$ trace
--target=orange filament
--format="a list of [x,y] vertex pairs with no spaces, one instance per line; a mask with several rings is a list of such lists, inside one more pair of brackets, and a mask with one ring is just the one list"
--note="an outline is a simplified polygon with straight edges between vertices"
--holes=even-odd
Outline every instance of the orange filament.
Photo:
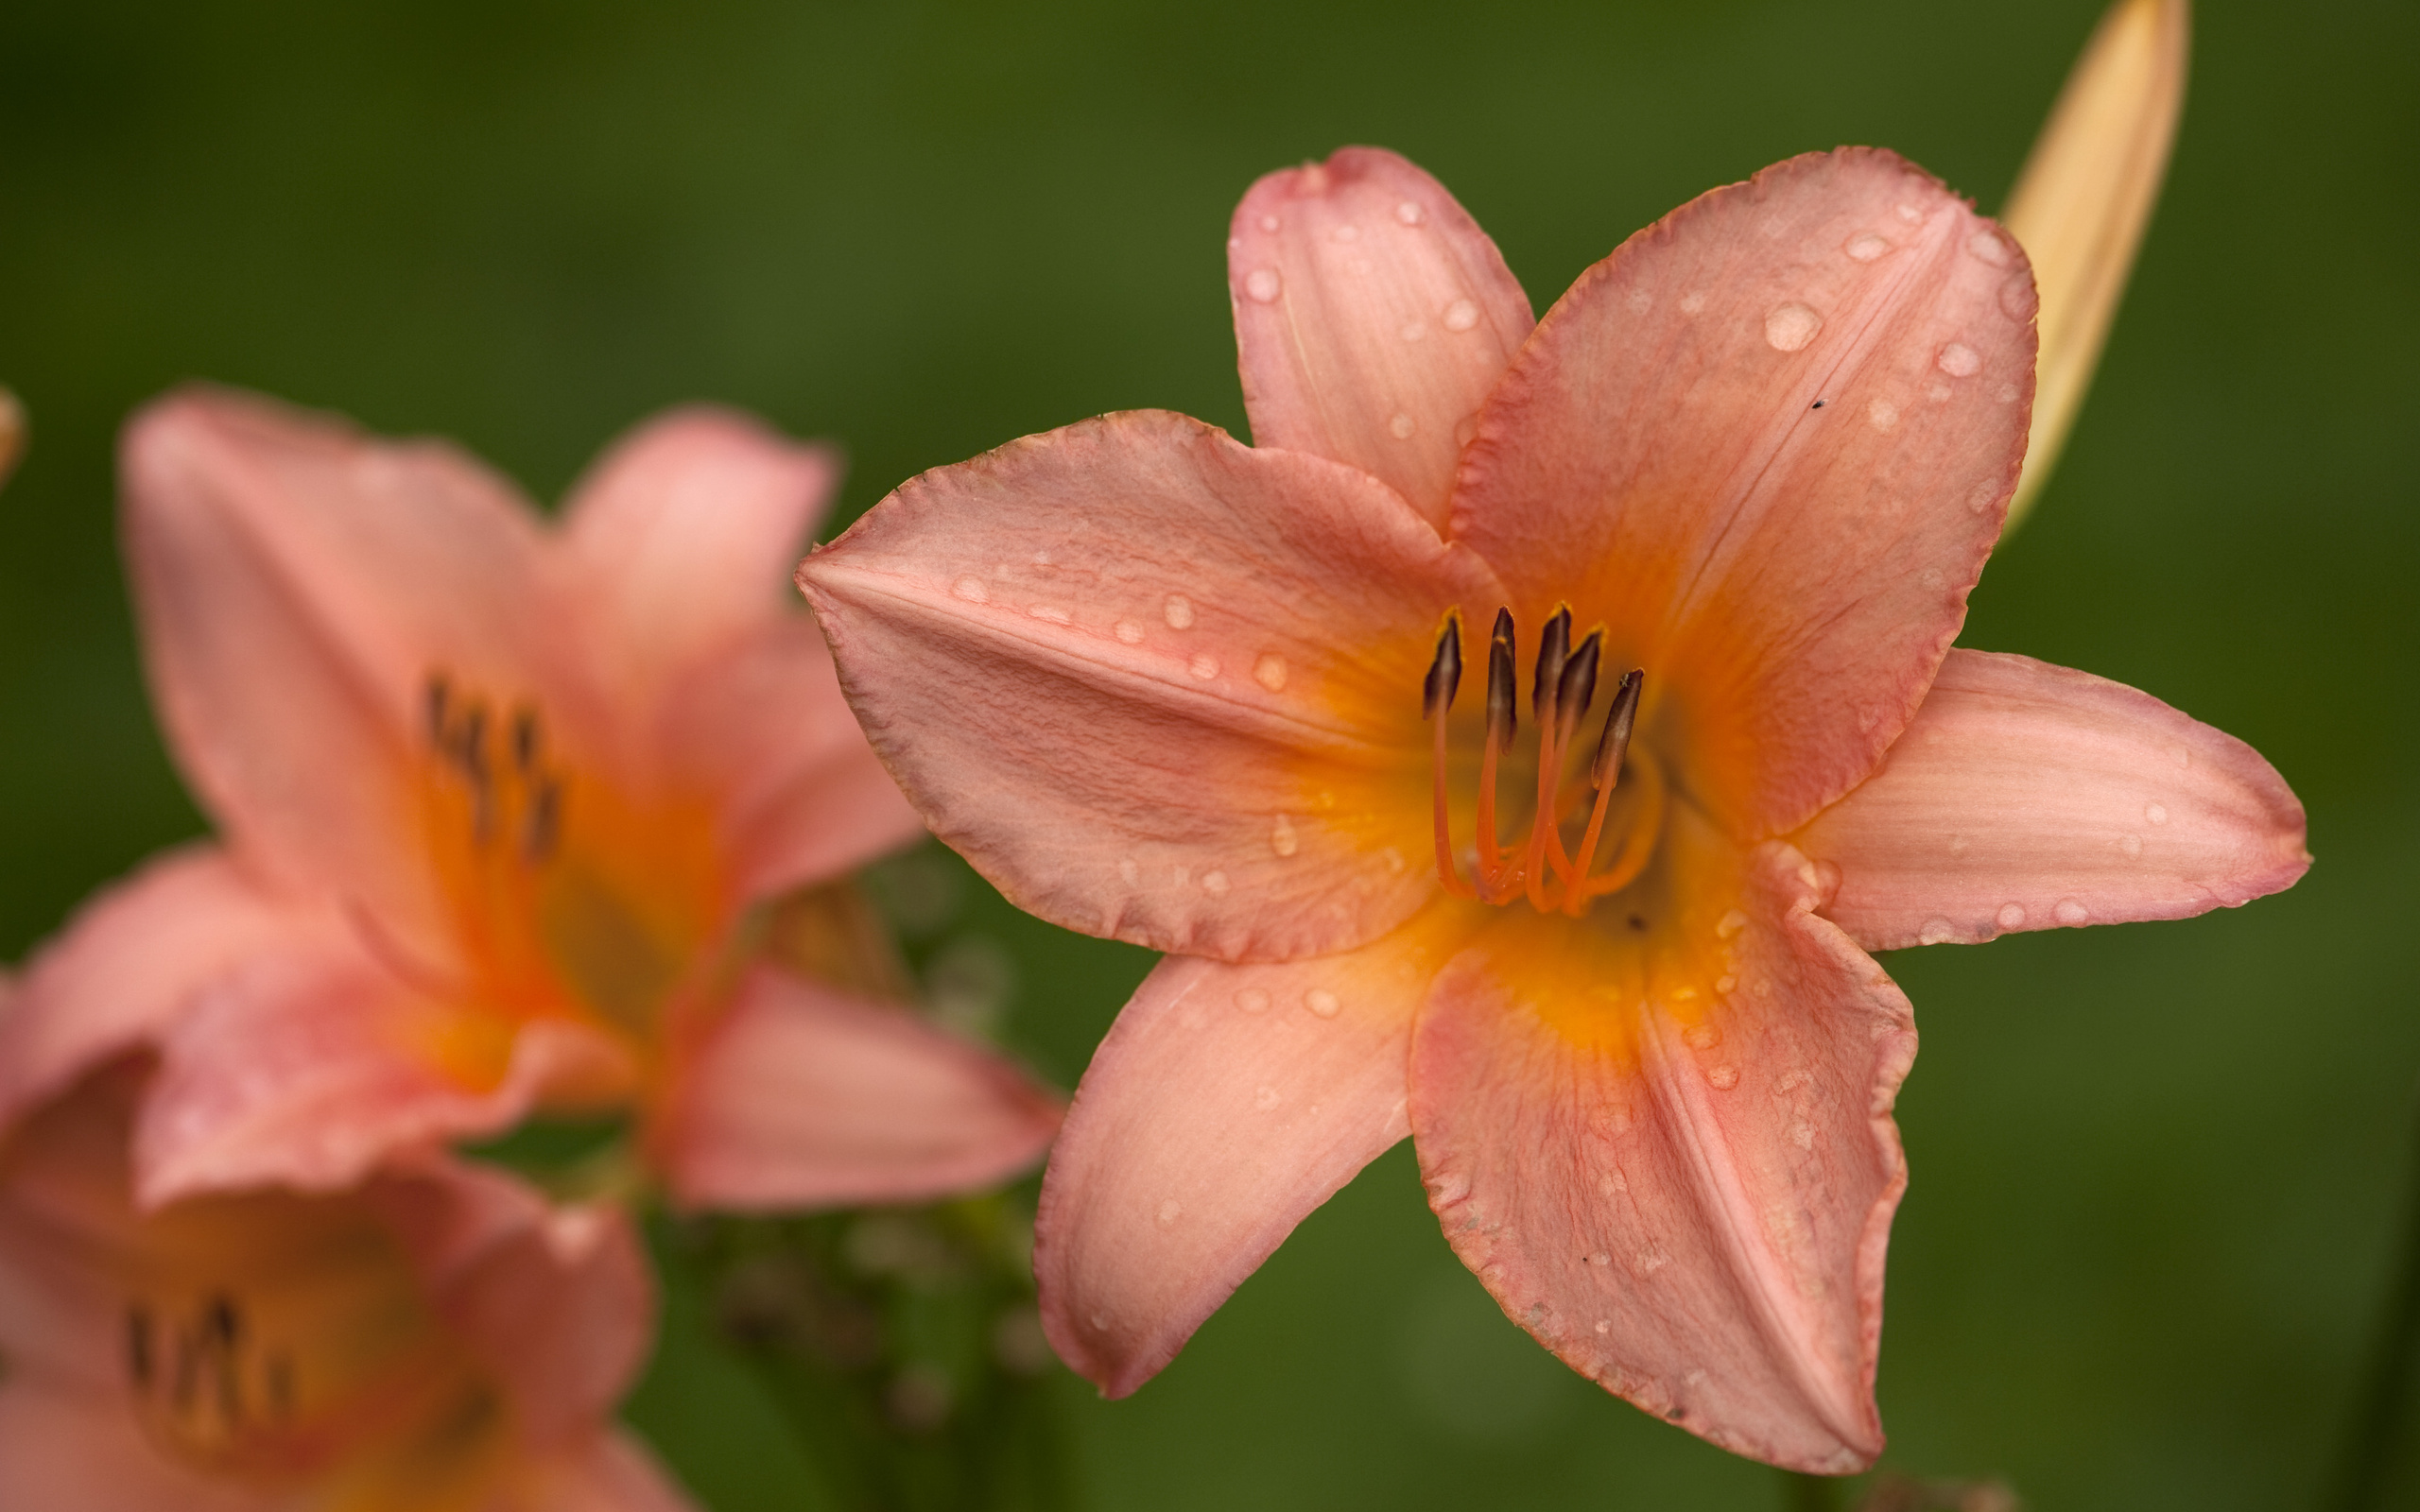
[[1634,670],[1622,679],[1589,773],[1595,796],[1577,855],[1566,850],[1560,827],[1564,806],[1563,774],[1580,721],[1593,696],[1603,630],[1593,630],[1576,650],[1569,647],[1569,609],[1564,608],[1548,623],[1540,651],[1532,701],[1539,730],[1535,802],[1525,842],[1507,849],[1497,832],[1497,782],[1502,761],[1517,733],[1512,680],[1516,648],[1511,614],[1499,610],[1491,640],[1486,727],[1479,765],[1474,863],[1476,885],[1462,878],[1456,864],[1449,812],[1447,716],[1460,678],[1460,618],[1449,614],[1426,685],[1427,715],[1433,727],[1432,772],[1434,837],[1440,882],[1452,895],[1501,905],[1523,897],[1540,913],[1582,914],[1590,901],[1630,885],[1651,858],[1661,825],[1665,794],[1659,774],[1653,773],[1607,872],[1589,874],[1606,825],[1612,794],[1621,778],[1643,674]]

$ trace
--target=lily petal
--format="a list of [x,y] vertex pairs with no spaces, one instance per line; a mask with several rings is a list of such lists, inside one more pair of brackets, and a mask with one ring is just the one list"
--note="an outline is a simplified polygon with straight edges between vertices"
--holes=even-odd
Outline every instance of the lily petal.
[[1243,390],[1255,445],[1303,451],[1351,465],[1386,482],[1437,525],[1446,521],[1451,483],[1481,405],[1535,323],[1528,299],[1491,239],[1433,177],[1391,151],[1353,146],[1317,163],[1267,175],[1245,196],[1233,219],[1228,257]]
[[609,1431],[588,1436],[572,1447],[537,1461],[522,1471],[509,1512],[695,1512],[696,1504],[677,1487],[669,1474],[646,1447],[628,1432]]
[[1960,623],[2022,459],[2033,349],[2034,297],[2023,255],[2009,238],[1902,158],[1875,149],[1848,149],[1791,160],[1685,205],[1584,274],[1547,317],[1489,404],[1459,485],[1451,533],[1484,557],[1514,590],[1516,610],[1543,617],[1560,597],[1611,605],[1606,663],[1644,666],[1656,748],[1677,750],[1720,817],[1744,839],[1794,827],[1859,781],[1911,715]]
[[1603,978],[1572,935],[1567,958],[1483,939],[1443,974],[1417,1024],[1410,1059],[1411,1116],[1426,1181],[1450,1244],[1513,1318],[1573,1367],[1637,1404],[1732,1451],[1819,1474],[1862,1469],[1883,1447],[1873,1394],[1887,1228],[1906,1178],[1890,1107],[1915,1052],[1908,1001],[1840,930],[1814,914],[1813,868],[1787,846],[1769,842],[1750,857],[1742,929],[1729,939],[1737,988],[1689,1023],[1664,994],[1673,984],[1651,979],[1649,1002],[1605,1006],[1625,1033],[1576,1036],[1567,1014]]
[[21,989],[0,1017],[0,1126],[12,1122],[31,1104],[64,1089],[77,1075],[112,1055],[159,1038],[213,984],[258,955],[321,949],[345,937],[344,922],[331,911],[258,887],[217,846],[197,846],[167,852],[85,905],[60,937],[33,958]]
[[362,902],[434,955],[447,939],[432,880],[417,863],[420,814],[405,774],[422,716],[421,692],[433,670],[520,684],[532,647],[527,588],[538,541],[531,516],[505,483],[441,443],[373,443],[338,421],[230,393],[194,388],[159,402],[136,417],[124,437],[125,539],[148,666],[162,719],[186,774],[233,840],[280,880]]
[[1877,774],[1809,825],[1796,841],[1808,856],[1840,868],[1840,888],[1824,912],[1869,950],[1989,939],[2001,933],[2068,925],[2186,918],[2284,889],[2308,868],[2304,810],[2280,775],[2250,747],[2132,688],[2019,655],[1952,650],[1924,705]]
[[745,415],[696,406],[650,420],[609,450],[574,491],[565,510],[564,533],[580,597],[597,608],[597,627],[612,638],[614,653],[605,672],[642,698],[666,675],[783,613],[786,573],[836,490],[841,465],[831,448],[790,442]]
[[900,1009],[873,1006],[772,969],[752,973],[683,1078],[683,1100],[670,1118],[664,1159],[673,1192],[684,1203],[723,1208],[765,1209],[914,1200],[1000,1181],[1036,1161],[1058,1126],[1059,1110],[1046,1094],[999,1057],[922,1022]]
[[73,1512],[270,1512],[273,1501],[257,1490],[203,1478],[161,1456],[145,1438],[121,1398],[113,1394],[59,1390],[12,1371],[0,1384],[0,1505]]
[[844,700],[829,650],[815,625],[800,612],[757,626],[681,679],[664,703],[663,744],[675,769],[675,783],[714,795],[735,895],[751,901],[837,877],[925,833],[925,827],[860,731]]
[[265,957],[215,988],[164,1040],[161,1073],[145,1103],[135,1135],[137,1201],[147,1210],[192,1193],[274,1184],[322,1192],[352,1184],[388,1153],[418,1144],[493,1134],[510,1126],[546,1092],[627,1085],[632,1074],[627,1055],[600,1031],[562,1019],[518,1024],[422,994],[357,948]]
[[1353,947],[1393,928],[1433,889],[1433,872],[1398,843],[1426,833],[1429,777],[1418,696],[1436,627],[1447,606],[1498,593],[1479,563],[1449,546],[1395,494],[1358,471],[1295,452],[1253,449],[1184,416],[1137,411],[1082,422],[914,479],[798,571],[834,648],[843,685],[875,747],[931,827],[1020,907],[1060,924],[1167,950],[1231,957],[1286,958]]
[[1093,1056],[1046,1174],[1036,1225],[1035,1266],[1046,1330],[1060,1357],[1112,1397],[1127,1396],[1167,1364],[1195,1331],[1310,1211],[1407,1133],[1405,1067],[1412,1014],[1430,974],[1454,947],[1459,911],[1443,905],[1355,953],[1282,965],[1232,965],[1169,956],[1147,979]]
[[2181,110],[2187,75],[2189,21],[2187,0],[2121,0],[2105,16],[2072,72],[2010,198],[2002,218],[2031,257],[2040,287],[2038,387],[2024,475],[2008,509],[2009,527],[2021,520],[2049,474],[2086,392],[2161,186]]

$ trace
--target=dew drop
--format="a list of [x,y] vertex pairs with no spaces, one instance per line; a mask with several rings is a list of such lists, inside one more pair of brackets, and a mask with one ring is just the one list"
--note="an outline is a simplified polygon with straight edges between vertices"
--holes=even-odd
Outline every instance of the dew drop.
[[1089,1314],[1088,1321],[1095,1332],[1106,1332],[1110,1325],[1110,1315],[1105,1312],[1095,1311]]
[[1401,329],[1400,336],[1407,343],[1417,342],[1426,338],[1428,331],[1425,322],[1416,320],[1406,323]]
[[1679,308],[1684,315],[1694,315],[1703,311],[1706,303],[1706,298],[1703,293],[1694,291],[1684,296],[1679,302]]
[[1296,853],[1299,844],[1297,835],[1288,817],[1282,814],[1275,816],[1270,835],[1270,847],[1279,857],[1290,857]]
[[1182,1215],[1183,1211],[1182,1204],[1173,1199],[1161,1202],[1155,1215],[1157,1224],[1164,1228],[1172,1227]]
[[1304,1001],[1305,1007],[1315,1015],[1323,1019],[1333,1019],[1340,1010],[1340,1003],[1336,994],[1323,988],[1312,988],[1305,993]]
[[2006,266],[2010,260],[2008,249],[1997,232],[1989,226],[1977,229],[1967,239],[1966,248],[1970,254],[1994,266]]
[[1816,1139],[1816,1129],[1810,1123],[1799,1122],[1792,1125],[1789,1132],[1790,1143],[1799,1149],[1811,1151]]
[[1072,616],[1066,610],[1055,606],[1036,605],[1028,610],[1032,618],[1055,625],[1065,626],[1072,625]]
[[1272,1086],[1263,1085],[1258,1088],[1254,1095],[1254,1105],[1257,1109],[1265,1112],[1274,1109],[1282,1100],[1282,1094]]
[[1205,681],[1216,678],[1219,671],[1219,663],[1215,658],[1205,653],[1194,655],[1188,664],[1188,669],[1195,678]]
[[1725,912],[1717,922],[1715,933],[1719,938],[1727,940],[1738,935],[1746,926],[1749,921],[1747,916],[1741,911],[1735,908]]
[[1822,318],[1806,304],[1790,302],[1778,305],[1766,316],[1763,332],[1769,344],[1775,350],[1788,352],[1803,350],[1812,341],[1822,326]]
[[1663,1251],[1655,1249],[1647,1249],[1639,1252],[1635,1258],[1635,1263],[1641,1273],[1651,1273],[1668,1263],[1670,1257]]
[[1117,640],[1126,644],[1137,644],[1143,641],[1145,632],[1140,626],[1130,620],[1118,620],[1114,627],[1114,632]]
[[1448,331],[1457,333],[1467,332],[1478,324],[1479,315],[1477,305],[1469,299],[1460,299],[1448,305],[1443,314],[1442,322]]
[[1349,222],[1337,227],[1332,233],[1335,240],[1340,243],[1351,243],[1357,241],[1360,234],[1358,227]]
[[2069,926],[2081,925],[2088,921],[2090,916],[2088,908],[2078,900],[2070,898],[2060,901],[2054,907],[2053,914],[2059,923]]
[[2020,396],[2020,391],[2015,384],[2003,384],[1996,394],[1996,399],[2002,404],[2014,404]]
[[1971,348],[1962,343],[1952,342],[1943,347],[1937,357],[1937,366],[1944,372],[1955,377],[1971,376],[1979,370],[1981,364],[1980,356]]
[[1414,433],[1416,426],[1413,418],[1406,412],[1397,412],[1391,419],[1388,425],[1389,433],[1398,439],[1409,439]]
[[1224,897],[1230,889],[1230,883],[1226,874],[1221,870],[1214,869],[1204,874],[1201,883],[1203,889],[1213,897]]
[[2169,812],[2162,803],[2152,802],[2145,808],[2145,816],[2148,822],[2153,825],[2163,825],[2168,821]]
[[1392,876],[1403,876],[1409,868],[1409,863],[1400,850],[1392,845],[1383,849],[1382,857]]
[[988,591],[979,577],[970,575],[959,577],[953,585],[953,593],[961,600],[980,604],[988,602]]
[[1714,1048],[1721,1042],[1722,1037],[1720,1030],[1711,1024],[1698,1023],[1689,1026],[1684,1030],[1683,1039],[1690,1047],[1702,1050]]
[[1954,391],[1948,385],[1936,381],[1927,385],[1926,390],[1927,397],[1934,403],[1942,403],[1949,399]]
[[1589,1254],[1586,1258],[1586,1263],[1600,1267],[1610,1265],[1612,1257],[1606,1252],[1599,1251]]
[[1397,205],[1394,212],[1396,219],[1405,226],[1418,226],[1424,222],[1426,215],[1422,206],[1415,201],[1404,200]]
[[1610,1332],[1612,1326],[1611,1319],[1597,1319],[1594,1325],[1595,1332],[1600,1335],[1606,1334]]
[[1255,681],[1271,693],[1281,692],[1287,684],[1288,669],[1284,658],[1272,653],[1261,655],[1255,662],[1253,675]]
[[2143,844],[2140,835],[2128,833],[2121,836],[2118,843],[2120,850],[2129,857],[2137,857],[2141,854]]
[[1119,860],[1118,870],[1122,882],[1130,885],[1136,884],[1139,879],[1139,865],[1133,858],[1130,857]]
[[1728,995],[1737,987],[1737,977],[1727,974],[1717,979],[1713,986],[1715,992],[1719,995]]
[[1895,213],[1901,221],[1910,224],[1920,222],[1923,218],[1922,213],[1915,205],[1902,204],[1897,206]]
[[1245,280],[1245,291],[1252,300],[1264,304],[1273,302],[1278,297],[1281,286],[1280,277],[1274,269],[1261,268],[1252,272]]
[[1957,937],[1956,926],[1947,918],[1934,917],[1925,921],[1919,930],[1918,938],[1921,944],[1932,945],[1951,941]]
[[1714,1066],[1707,1074],[1707,1079],[1710,1085],[1719,1091],[1730,1091],[1737,1085],[1740,1074],[1736,1066],[1726,1063]]
[[1971,511],[1979,513],[1986,511],[2001,501],[2006,491],[2003,482],[1996,480],[1986,480],[1976,485],[1968,493],[1967,504]]
[[2026,918],[2026,910],[2021,904],[2013,902],[2000,906],[1995,918],[2002,930],[2015,930],[2022,926]]
[[1625,303],[1632,313],[1643,315],[1652,307],[1653,298],[1652,292],[1643,287],[1631,290],[1625,298]]
[[1871,263],[1890,249],[1890,242],[1877,234],[1869,232],[1860,233],[1849,239],[1844,249],[1849,258],[1861,263]]
[[1267,990],[1257,988],[1245,988],[1235,994],[1236,1005],[1244,1012],[1256,1014],[1265,1011],[1270,1005],[1270,996]]
[[1171,594],[1166,600],[1164,607],[1164,615],[1166,622],[1170,627],[1181,630],[1190,627],[1195,622],[1195,610],[1189,599],[1180,594]]
[[1264,215],[1258,218],[1259,229],[1265,232],[1276,232],[1280,228],[1281,222],[1275,215]]
[[1870,402],[1868,408],[1869,421],[1876,431],[1887,433],[1896,427],[1900,415],[1899,407],[1888,400],[1877,398]]
[[2039,310],[2039,295],[2033,281],[2028,274],[2018,273],[2005,282],[1999,295],[1999,303],[2005,315],[2013,320],[2022,323],[2032,319]]

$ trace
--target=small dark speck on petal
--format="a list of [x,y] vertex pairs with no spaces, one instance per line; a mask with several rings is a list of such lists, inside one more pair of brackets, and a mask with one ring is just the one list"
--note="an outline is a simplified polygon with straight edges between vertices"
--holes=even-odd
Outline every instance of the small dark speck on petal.
[[1813,403],[1811,408],[1818,409],[1824,407],[1826,401],[1819,399]]
[[1628,919],[1629,925],[1634,930],[1644,932],[1648,927],[1647,921],[1639,915],[1631,915]]

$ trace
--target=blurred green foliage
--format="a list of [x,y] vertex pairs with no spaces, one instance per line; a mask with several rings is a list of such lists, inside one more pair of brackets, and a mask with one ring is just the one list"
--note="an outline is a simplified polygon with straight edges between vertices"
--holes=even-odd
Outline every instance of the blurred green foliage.
[[[175,381],[206,376],[349,412],[380,431],[450,434],[551,499],[610,435],[667,402],[712,397],[849,445],[852,513],[912,472],[1098,410],[1165,404],[1241,429],[1221,265],[1227,214],[1254,175],[1354,141],[1393,146],[1438,173],[1496,236],[1540,306],[1623,236],[1693,194],[1793,152],[1853,141],[1894,146],[1993,207],[2097,10],[2093,2],[1578,5],[740,4],[15,0],[0,11],[0,374],[27,403],[34,443],[0,513],[0,948],[19,952],[147,850],[199,832],[147,714],[112,538],[112,432],[129,409]],[[2420,1055],[2420,702],[2411,688],[2420,558],[2420,11],[2405,0],[2216,1],[2198,16],[2194,80],[2169,186],[2088,410],[2038,514],[1987,573],[1965,638],[2129,680],[2256,744],[2309,803],[2316,869],[2292,894],[2186,924],[2039,935],[1895,957],[1927,1039],[1900,1108],[1915,1177],[1895,1234],[1881,1386],[1893,1468],[1914,1477],[2004,1476],[2037,1507],[2262,1509],[2307,1502],[2337,1451],[2396,1233]],[[1105,1405],[1060,1372],[1079,1475],[1098,1508],[1774,1506],[1774,1478],[1632,1412],[1528,1346],[1449,1257],[1400,1149],[1321,1211],[1142,1394]],[[728,1329],[712,1270],[666,1231],[666,1342],[632,1416],[717,1512],[815,1505],[781,1400]],[[942,857],[924,880],[960,895],[915,950],[927,985],[1069,1085],[1148,958],[1023,920]]]

